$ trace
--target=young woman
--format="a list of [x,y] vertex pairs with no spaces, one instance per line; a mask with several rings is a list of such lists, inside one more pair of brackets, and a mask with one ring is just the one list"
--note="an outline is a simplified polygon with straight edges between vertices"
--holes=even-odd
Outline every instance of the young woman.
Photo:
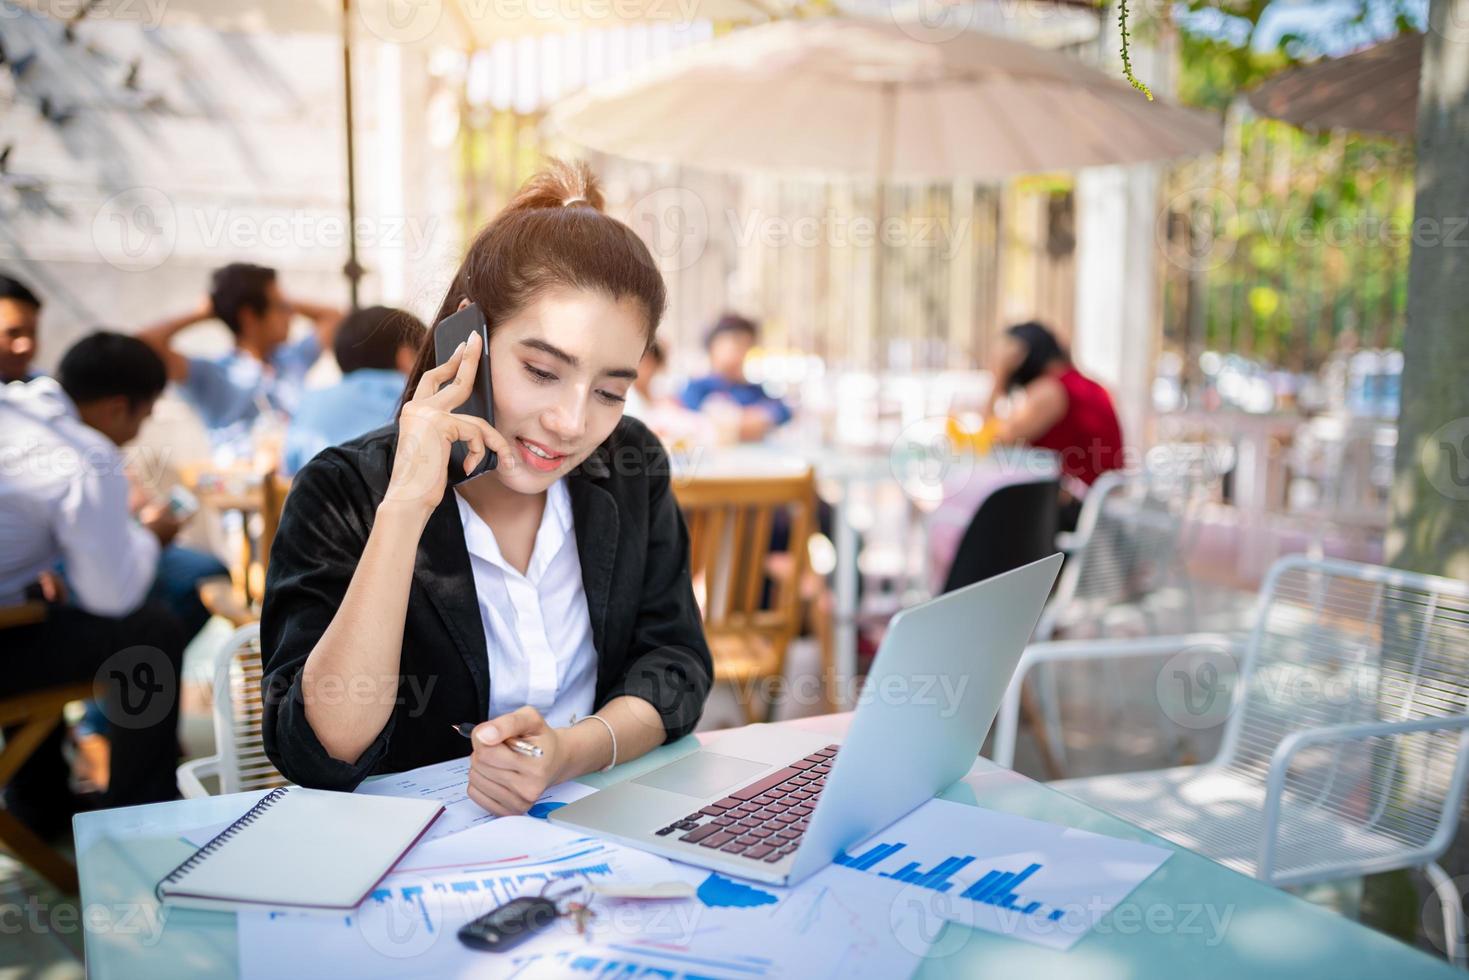
[[[596,180],[587,168],[552,162],[475,239],[434,322],[476,302],[488,321],[495,424],[452,412],[470,393],[480,355],[478,337],[436,368],[432,330],[422,347],[396,423],[317,456],[296,476],[273,546],[261,624],[267,686],[263,725],[266,753],[287,777],[303,785],[350,790],[369,774],[398,771],[472,753],[468,796],[495,814],[524,813],[549,785],[638,756],[693,729],[711,685],[712,666],[690,582],[686,528],[670,490],[667,459],[655,437],[623,411],[624,398],[658,326],[665,300],[664,284],[646,247],[627,226],[605,214]],[[451,445],[467,442],[466,473],[490,450],[499,454],[498,468],[453,488],[447,482]],[[477,721],[468,743],[452,726]]]
[[1058,452],[1063,476],[1071,481],[1075,494],[1063,488],[1059,516],[1064,530],[1074,529],[1080,506],[1079,497],[1104,472],[1123,466],[1123,444],[1119,421],[1107,390],[1075,368],[1066,350],[1051,330],[1034,321],[1008,327],[998,342],[990,363],[994,386],[986,416],[994,418],[994,403],[1003,395],[1023,394],[1011,416],[1000,423],[994,439],[1001,443],[1024,443]]

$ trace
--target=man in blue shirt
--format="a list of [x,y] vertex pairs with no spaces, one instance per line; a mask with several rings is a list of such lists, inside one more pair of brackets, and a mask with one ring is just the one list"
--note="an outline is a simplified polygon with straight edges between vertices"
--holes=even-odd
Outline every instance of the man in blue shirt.
[[[273,411],[289,417],[297,407],[306,374],[323,349],[330,346],[343,314],[337,309],[285,298],[272,268],[237,262],[214,271],[208,299],[196,311],[161,322],[138,333],[164,359],[169,375],[201,417],[215,446],[249,451],[250,428],[262,411]],[[185,356],[171,349],[171,339],[182,330],[212,317],[220,318],[236,337],[232,353],[212,359]],[[291,319],[298,313],[313,321],[313,332],[296,341],[288,341]]]
[[738,433],[741,441],[756,441],[763,438],[774,428],[784,424],[791,418],[791,411],[784,402],[766,393],[762,386],[751,382],[745,376],[744,361],[757,340],[758,328],[752,320],[726,312],[706,334],[705,345],[709,360],[710,375],[691,380],[682,392],[682,403],[691,410],[706,409],[711,401],[723,398],[740,408]]
[[330,387],[304,392],[286,435],[281,472],[291,476],[323,448],[340,444],[390,422],[395,416],[410,369],[427,332],[425,325],[409,312],[376,305],[350,313],[337,330],[332,350],[343,376],[340,382]]

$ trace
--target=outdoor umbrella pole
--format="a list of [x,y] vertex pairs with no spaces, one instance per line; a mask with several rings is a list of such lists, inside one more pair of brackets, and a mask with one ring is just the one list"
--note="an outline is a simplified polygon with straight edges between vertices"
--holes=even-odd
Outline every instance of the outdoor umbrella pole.
[[[872,291],[872,312],[873,336],[881,336],[885,298],[885,254],[884,227],[887,214],[886,197],[892,166],[897,90],[897,83],[885,82],[880,87],[880,118],[877,150],[875,219],[876,225]],[[873,358],[882,358],[882,351],[872,351]]]
[[351,63],[350,0],[342,0],[342,52],[346,155],[346,177],[348,232],[348,259],[344,271],[349,283],[350,309],[357,309],[359,305],[359,282],[364,271],[358,260],[356,233],[355,159],[355,141]]

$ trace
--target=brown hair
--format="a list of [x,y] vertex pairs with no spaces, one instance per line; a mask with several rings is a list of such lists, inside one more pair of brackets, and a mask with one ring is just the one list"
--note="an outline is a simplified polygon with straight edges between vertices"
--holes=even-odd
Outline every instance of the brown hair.
[[[545,168],[526,181],[504,210],[480,231],[471,245],[434,319],[435,325],[454,313],[465,298],[479,306],[491,331],[548,289],[559,286],[598,291],[614,299],[633,298],[643,307],[647,317],[646,340],[651,345],[665,306],[667,290],[649,249],[629,226],[605,213],[599,182],[586,163],[550,159]],[[437,364],[432,326],[421,344],[400,405],[411,398],[423,374]]]

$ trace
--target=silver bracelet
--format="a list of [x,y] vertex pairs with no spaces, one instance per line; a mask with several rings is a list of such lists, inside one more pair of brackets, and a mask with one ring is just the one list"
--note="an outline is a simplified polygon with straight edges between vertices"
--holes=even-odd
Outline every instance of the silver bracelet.
[[582,721],[594,719],[602,723],[607,730],[611,739],[612,745],[612,752],[611,761],[600,772],[606,772],[613,768],[617,763],[617,758],[618,752],[616,735],[610,723],[598,715],[593,713],[580,720]]

